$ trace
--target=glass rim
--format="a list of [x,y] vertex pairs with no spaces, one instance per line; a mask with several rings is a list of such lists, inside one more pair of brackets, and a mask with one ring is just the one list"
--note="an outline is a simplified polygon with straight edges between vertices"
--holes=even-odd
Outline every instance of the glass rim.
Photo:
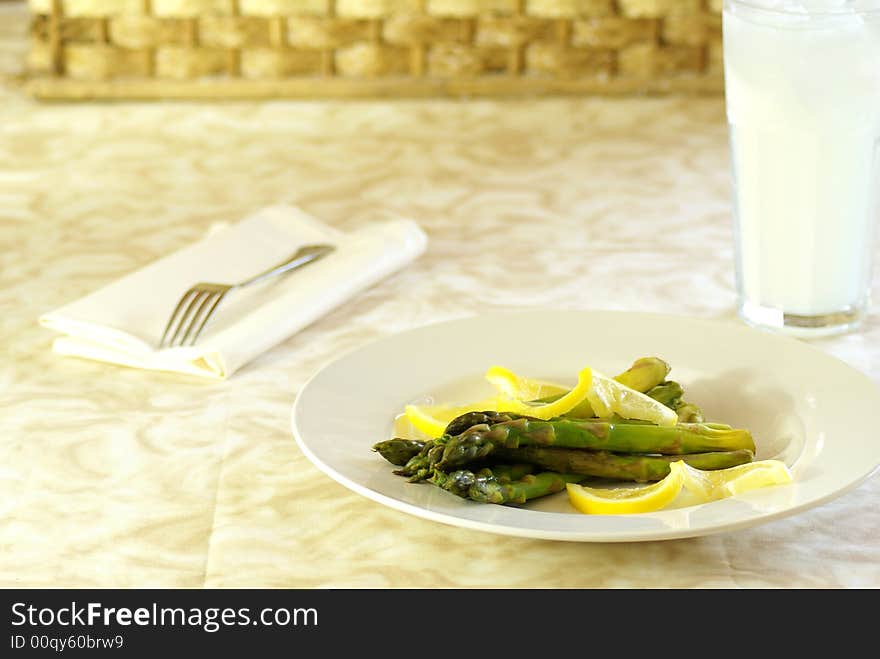
[[796,11],[791,9],[779,7],[767,7],[757,3],[755,0],[723,0],[723,5],[739,5],[755,11],[780,15],[793,16],[833,17],[834,16],[861,16],[873,14],[880,14],[880,3],[877,7],[864,9],[846,8],[834,8],[815,10]]

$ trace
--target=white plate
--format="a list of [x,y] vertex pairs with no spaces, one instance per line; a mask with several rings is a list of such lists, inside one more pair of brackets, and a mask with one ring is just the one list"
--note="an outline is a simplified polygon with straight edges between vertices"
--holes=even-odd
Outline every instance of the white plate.
[[[748,527],[817,506],[853,488],[870,476],[880,463],[880,444],[865,422],[880,409],[880,391],[868,377],[806,343],[757,330],[739,324],[644,313],[536,310],[494,313],[422,327],[376,341],[339,358],[312,377],[295,401],[292,417],[293,434],[305,454],[327,475],[358,493],[401,511],[451,525],[510,535],[573,541],[640,541],[688,537]],[[761,489],[711,503],[676,507],[646,514],[599,516],[577,513],[562,492],[519,507],[477,503],[459,498],[427,483],[413,484],[391,473],[394,467],[370,449],[374,443],[391,437],[394,418],[409,401],[465,402],[492,392],[481,376],[490,365],[499,364],[531,377],[571,382],[585,364],[607,374],[621,371],[639,357],[651,355],[665,359],[672,367],[670,378],[683,384],[687,398],[702,407],[708,419],[751,429],[757,445],[757,459],[782,458],[792,468],[794,483]]]

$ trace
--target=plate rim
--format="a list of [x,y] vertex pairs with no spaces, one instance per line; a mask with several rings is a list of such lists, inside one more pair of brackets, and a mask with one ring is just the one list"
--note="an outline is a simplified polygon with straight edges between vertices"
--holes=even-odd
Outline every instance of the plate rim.
[[[722,319],[680,314],[604,309],[564,309],[544,307],[491,310],[421,324],[362,342],[326,360],[301,386],[292,404],[290,421],[293,437],[302,452],[312,464],[328,477],[363,497],[400,512],[446,525],[480,531],[498,535],[557,541],[610,543],[662,541],[721,534],[776,521],[825,504],[854,490],[880,472],[880,458],[870,469],[844,485],[823,495],[777,511],[763,512],[726,523],[640,531],[624,530],[620,532],[605,533],[588,530],[581,532],[513,526],[482,521],[433,510],[389,496],[351,479],[320,459],[311,449],[301,434],[296,422],[303,392],[332,365],[367,348],[395,340],[402,335],[440,328],[444,326],[496,316],[527,315],[548,311],[577,315],[606,314],[661,319],[669,321],[698,323],[721,327],[747,334],[760,335],[764,340],[779,341],[784,344],[797,346],[850,371],[864,380],[880,394],[880,386],[862,371],[803,340]],[[602,516],[628,518],[634,515]]]

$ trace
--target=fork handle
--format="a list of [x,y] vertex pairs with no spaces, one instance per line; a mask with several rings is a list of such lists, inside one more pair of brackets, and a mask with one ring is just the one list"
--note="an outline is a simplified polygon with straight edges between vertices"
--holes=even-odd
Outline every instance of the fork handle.
[[296,269],[320,258],[335,249],[332,245],[322,244],[316,244],[314,245],[306,245],[302,247],[288,259],[257,275],[237,284],[237,288],[249,286]]

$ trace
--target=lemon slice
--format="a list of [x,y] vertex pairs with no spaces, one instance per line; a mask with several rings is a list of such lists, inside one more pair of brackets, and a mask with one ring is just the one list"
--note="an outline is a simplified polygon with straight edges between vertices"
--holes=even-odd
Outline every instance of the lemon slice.
[[591,514],[627,514],[651,512],[662,509],[674,500],[682,490],[684,480],[681,467],[684,463],[679,460],[670,465],[670,473],[660,481],[647,486],[609,488],[593,488],[574,483],[566,483],[568,497],[573,506],[581,512]]
[[700,470],[681,462],[684,487],[704,501],[716,500],[766,486],[790,483],[793,479],[790,471],[783,461],[776,460],[761,460],[719,470]]
[[563,395],[569,391],[570,387],[560,384],[519,376],[508,369],[500,366],[491,366],[484,376],[498,391],[502,395],[522,401],[529,401],[554,396]]
[[717,470],[699,470],[680,460],[670,464],[670,473],[660,481],[645,486],[610,488],[592,488],[573,483],[566,484],[568,497],[573,506],[581,512],[593,514],[626,514],[650,512],[662,509],[674,500],[683,489],[693,494],[697,504],[724,498],[762,487],[790,483],[792,479],[791,472],[783,462],[776,460],[764,460]]
[[642,393],[606,376],[594,371],[592,386],[586,398],[596,416],[602,418],[607,418],[615,414],[627,419],[641,420],[663,426],[670,426],[678,424],[678,415],[674,410]]
[[568,413],[578,406],[589,407],[589,416],[608,418],[615,414],[624,418],[646,421],[657,425],[670,426],[678,423],[678,415],[672,409],[642,393],[600,373],[591,370],[591,385],[585,396],[581,397],[577,403],[570,405],[571,399],[566,397],[575,391],[563,385],[519,376],[508,369],[500,366],[492,366],[484,376],[506,400],[519,402],[502,403],[498,411],[509,411],[545,419],[551,418],[538,411],[536,404],[527,402],[542,398],[563,395],[556,403],[566,402],[557,408],[547,407],[546,410],[555,410],[556,417]]
[[588,366],[580,371],[577,384],[564,395],[553,402],[535,404],[512,397],[502,396],[498,398],[496,411],[503,412],[511,412],[544,420],[548,420],[566,413],[570,411],[585,399],[590,390],[592,383],[592,371]]
[[437,438],[442,436],[448,423],[457,417],[468,412],[477,411],[496,411],[497,401],[494,397],[468,405],[460,406],[405,405],[404,416],[412,425],[415,429],[431,438]]

